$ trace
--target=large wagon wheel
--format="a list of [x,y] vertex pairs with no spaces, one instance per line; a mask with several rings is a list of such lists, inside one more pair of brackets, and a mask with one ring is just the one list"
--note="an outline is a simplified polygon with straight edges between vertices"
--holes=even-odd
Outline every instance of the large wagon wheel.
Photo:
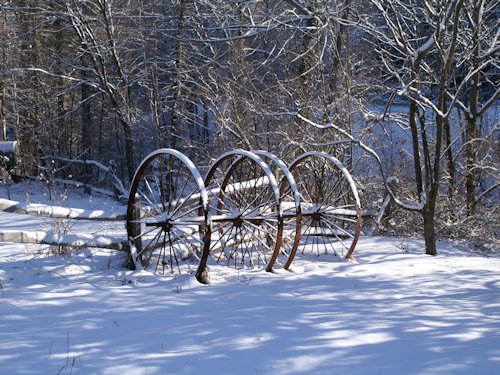
[[256,155],[247,151],[238,150],[225,153],[212,164],[205,178],[205,185],[209,194],[209,202],[212,224],[212,234],[209,246],[206,246],[200,264],[200,270],[204,270],[207,263],[215,263],[225,265],[239,269],[243,268],[264,269],[270,271],[272,267],[271,261],[275,252],[279,251],[282,237],[283,222],[277,182],[267,164]]
[[135,266],[157,272],[184,273],[191,273],[198,265],[205,242],[205,237],[210,237],[210,222],[208,216],[208,197],[201,175],[191,160],[180,152],[172,149],[159,149],[148,155],[137,169],[130,189],[127,212],[127,230],[132,260]]
[[[347,258],[351,258],[361,231],[361,208],[357,190],[354,182],[350,174],[340,161],[331,155],[323,152],[307,152],[294,160],[289,168],[293,174],[301,195],[302,227],[300,244],[303,253],[310,252],[318,255],[324,252],[332,252]],[[289,267],[296,253],[299,243],[297,242],[285,267]]]
[[300,195],[294,178],[291,172],[287,166],[282,160],[272,153],[261,150],[253,150],[252,152],[256,154],[264,160],[271,168],[279,184],[280,199],[283,210],[283,238],[280,250],[276,252],[269,263],[271,267],[276,263],[287,269],[286,265],[293,249],[297,247],[300,239],[301,227],[301,214]]

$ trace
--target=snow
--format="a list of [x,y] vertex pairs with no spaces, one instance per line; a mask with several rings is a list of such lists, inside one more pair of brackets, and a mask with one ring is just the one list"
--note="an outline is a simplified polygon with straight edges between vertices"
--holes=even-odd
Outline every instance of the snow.
[[[356,261],[340,260],[333,256],[297,255],[290,272],[238,271],[221,266],[210,268],[210,285],[197,283],[194,275],[164,276],[122,268],[123,252],[102,249],[69,250],[69,254],[55,255],[46,245],[0,243],[0,374],[276,374],[431,374],[500,374],[500,257],[498,253],[481,254],[469,243],[439,241],[437,257],[426,256],[422,239],[361,237],[355,252]],[[0,230],[14,227],[37,228],[51,219],[0,212]],[[94,233],[104,235],[116,234],[114,226],[95,228]],[[67,197],[74,207],[85,206],[84,197]],[[103,224],[93,221],[84,226],[97,226]]]
[[7,142],[5,141],[0,141],[0,153],[14,153],[16,149],[17,145],[17,141],[11,141]]

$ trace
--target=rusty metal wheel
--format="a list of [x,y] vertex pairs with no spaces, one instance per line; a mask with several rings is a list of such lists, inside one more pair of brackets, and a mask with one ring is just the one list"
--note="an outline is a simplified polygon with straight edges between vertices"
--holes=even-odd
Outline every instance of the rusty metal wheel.
[[283,231],[282,242],[280,250],[274,254],[274,256],[269,263],[271,267],[275,265],[288,269],[289,265],[288,261],[291,255],[292,249],[296,248],[300,239],[301,227],[302,220],[301,216],[300,195],[294,177],[285,163],[275,155],[269,152],[261,150],[254,150],[253,152],[263,159],[270,167],[279,184],[279,189],[280,199],[283,211]]
[[277,182],[268,165],[259,156],[247,151],[238,150],[225,153],[212,164],[205,178],[205,185],[209,194],[209,202],[212,224],[212,233],[209,245],[203,255],[199,269],[204,270],[207,264],[219,264],[241,269],[265,269],[270,271],[272,267],[271,261],[281,245],[283,223]]
[[302,253],[312,253],[318,255],[325,253],[331,253],[347,258],[351,258],[361,231],[361,208],[357,190],[351,175],[341,162],[331,155],[323,152],[308,152],[298,157],[291,163],[289,168],[294,177],[301,196],[302,225],[301,234],[301,240],[296,242],[286,266],[290,266],[298,248],[301,248]]
[[208,197],[201,175],[191,160],[177,150],[169,149],[160,149],[153,152],[146,157],[138,168],[132,182],[129,195],[127,214],[127,230],[132,260],[136,267],[162,273],[192,273],[198,266],[205,242],[205,238],[210,236],[210,223],[208,211]]

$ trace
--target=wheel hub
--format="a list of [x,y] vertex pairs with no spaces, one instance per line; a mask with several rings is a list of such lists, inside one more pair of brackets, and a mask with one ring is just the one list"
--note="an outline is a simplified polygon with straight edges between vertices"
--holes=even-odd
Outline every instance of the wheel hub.
[[312,221],[318,222],[322,221],[321,220],[322,215],[321,212],[317,211],[318,212],[314,212],[311,217],[312,219]]
[[239,216],[234,219],[233,223],[235,227],[240,228],[243,224],[244,220],[240,217],[242,216]]
[[162,224],[162,230],[166,232],[170,232],[172,229],[173,225],[169,222],[168,221]]

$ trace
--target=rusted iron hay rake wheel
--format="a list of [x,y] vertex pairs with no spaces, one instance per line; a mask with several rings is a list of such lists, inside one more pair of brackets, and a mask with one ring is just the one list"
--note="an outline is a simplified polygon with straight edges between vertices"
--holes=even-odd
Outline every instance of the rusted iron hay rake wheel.
[[225,153],[212,164],[205,178],[205,185],[209,194],[209,202],[212,224],[211,240],[204,253],[200,263],[200,270],[204,270],[207,264],[219,264],[240,269],[247,268],[272,270],[272,262],[281,246],[283,227],[282,211],[279,196],[278,185],[269,167],[260,157],[248,151],[236,150]]
[[322,152],[308,152],[295,159],[289,167],[274,154],[259,150],[253,152],[238,150],[225,153],[212,164],[204,180],[191,160],[180,152],[172,149],[160,149],[148,155],[138,168],[131,184],[127,212],[127,230],[131,258],[135,267],[163,273],[193,273],[196,269],[196,278],[203,283],[208,282],[206,270],[208,265],[216,264],[240,268],[254,268],[272,271],[274,266],[289,269],[298,249],[319,255],[324,252],[351,258],[361,231],[361,208],[355,183],[346,168],[332,155]]
[[210,235],[210,222],[208,208],[208,196],[201,175],[191,160],[179,151],[171,149],[159,149],[148,155],[137,169],[130,188],[127,212],[127,230],[132,260],[137,267],[161,273],[191,273],[198,268],[201,255]]
[[279,190],[280,200],[283,211],[283,231],[281,247],[278,252],[274,253],[273,257],[269,263],[272,267],[276,265],[284,268],[290,258],[292,249],[296,248],[300,239],[301,227],[301,218],[300,195],[294,178],[286,164],[279,158],[275,155],[269,152],[261,150],[253,150],[252,152],[256,154],[264,160],[270,167],[279,184]]
[[292,262],[300,245],[303,253],[310,252],[317,255],[328,251],[346,258],[351,258],[361,231],[361,211],[360,202],[355,184],[350,174],[340,161],[331,155],[323,152],[308,152],[299,156],[290,164],[289,168],[294,177],[301,196],[301,203],[302,225],[300,240],[295,242],[289,258],[285,266],[287,270]]

